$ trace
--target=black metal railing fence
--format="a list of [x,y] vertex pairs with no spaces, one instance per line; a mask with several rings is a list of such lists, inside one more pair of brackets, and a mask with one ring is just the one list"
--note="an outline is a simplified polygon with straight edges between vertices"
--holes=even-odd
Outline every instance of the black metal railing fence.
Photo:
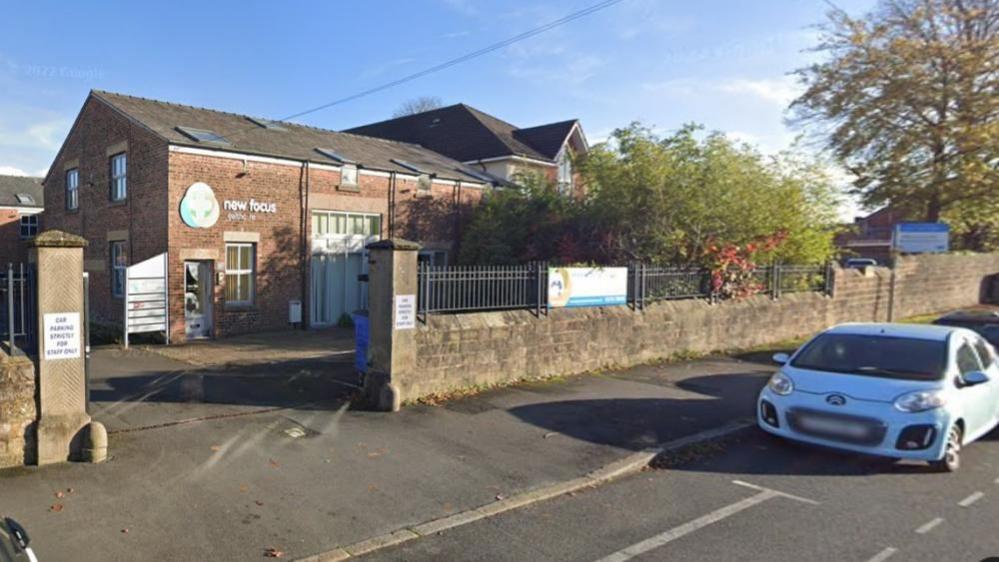
[[[732,295],[729,284],[749,293],[768,295],[775,299],[786,293],[805,292],[831,293],[832,265],[796,265],[776,264],[744,271],[730,270],[716,280],[715,273],[707,269],[632,264],[628,266],[627,303],[635,309],[641,309],[647,304],[664,300],[705,299],[713,302]],[[423,317],[429,314],[521,309],[533,310],[538,316],[547,310],[548,263],[539,262],[523,265],[501,266],[431,266],[421,262],[418,271],[418,313]]]
[[36,344],[36,298],[35,273],[33,264],[17,263],[10,263],[0,268],[0,339],[10,354],[34,352]]

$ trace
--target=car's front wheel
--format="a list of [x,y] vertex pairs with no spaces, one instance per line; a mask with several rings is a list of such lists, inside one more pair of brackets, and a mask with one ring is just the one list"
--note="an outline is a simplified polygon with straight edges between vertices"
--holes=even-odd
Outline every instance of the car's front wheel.
[[939,472],[954,472],[958,470],[960,466],[960,458],[962,433],[959,426],[955,423],[950,429],[947,440],[943,457],[939,460],[931,462],[931,466]]

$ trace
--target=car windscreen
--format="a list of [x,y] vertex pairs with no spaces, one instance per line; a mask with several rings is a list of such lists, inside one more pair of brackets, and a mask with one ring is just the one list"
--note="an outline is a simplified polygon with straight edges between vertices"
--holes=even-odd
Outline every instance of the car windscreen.
[[794,359],[790,365],[796,368],[907,380],[937,380],[942,378],[946,366],[947,344],[943,341],[873,335],[827,333],[814,338]]

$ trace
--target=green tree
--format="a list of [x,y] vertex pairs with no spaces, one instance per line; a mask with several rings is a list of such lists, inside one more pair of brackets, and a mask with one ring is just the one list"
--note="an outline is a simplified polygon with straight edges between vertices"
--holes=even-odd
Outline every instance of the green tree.
[[587,189],[583,197],[560,196],[553,185],[534,176],[520,179],[521,188],[494,191],[476,208],[462,238],[460,262],[504,264],[538,260],[571,263],[623,264],[634,261],[659,264],[704,265],[711,261],[708,250],[712,245],[755,244],[778,235],[782,243],[770,251],[753,253],[758,259],[802,263],[827,261],[833,254],[832,236],[837,198],[821,163],[790,153],[768,159],[748,145],[734,143],[718,132],[703,136],[695,125],[663,138],[637,123],[614,132],[610,142],[594,147],[579,165]]
[[708,248],[714,244],[747,244],[784,232],[784,243],[762,258],[790,262],[822,262],[833,256],[832,241],[837,195],[822,163],[791,152],[767,158],[748,145],[734,143],[718,132],[699,139],[699,128],[691,125],[663,138],[637,123],[613,133],[611,142],[590,152],[582,166],[588,192],[587,211],[595,231],[604,234],[594,239],[602,245],[596,253],[609,261],[620,262],[632,260],[676,264],[703,263]]
[[999,87],[999,3],[994,0],[881,0],[874,11],[857,19],[838,9],[830,10],[816,50],[823,60],[796,72],[807,89],[792,105],[794,122],[815,127],[839,162],[856,175],[855,191],[867,206],[891,205],[930,222],[946,216],[967,230],[972,216],[960,213],[985,207],[993,210],[999,201]]

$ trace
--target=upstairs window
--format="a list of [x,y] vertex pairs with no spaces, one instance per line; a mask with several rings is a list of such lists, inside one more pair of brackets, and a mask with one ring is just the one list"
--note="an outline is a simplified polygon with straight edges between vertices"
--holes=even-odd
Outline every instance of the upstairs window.
[[119,153],[110,157],[110,198],[112,202],[123,201],[127,198],[127,153]]
[[79,195],[78,191],[79,185],[79,175],[77,167],[66,171],[65,186],[66,193],[65,194],[66,210],[77,210],[79,205]]
[[558,167],[557,185],[559,193],[565,195],[570,194],[573,189],[573,178],[571,158],[564,149],[557,163]]
[[20,229],[19,231],[20,239],[25,240],[31,239],[37,235],[39,226],[38,215],[24,215],[20,217]]

